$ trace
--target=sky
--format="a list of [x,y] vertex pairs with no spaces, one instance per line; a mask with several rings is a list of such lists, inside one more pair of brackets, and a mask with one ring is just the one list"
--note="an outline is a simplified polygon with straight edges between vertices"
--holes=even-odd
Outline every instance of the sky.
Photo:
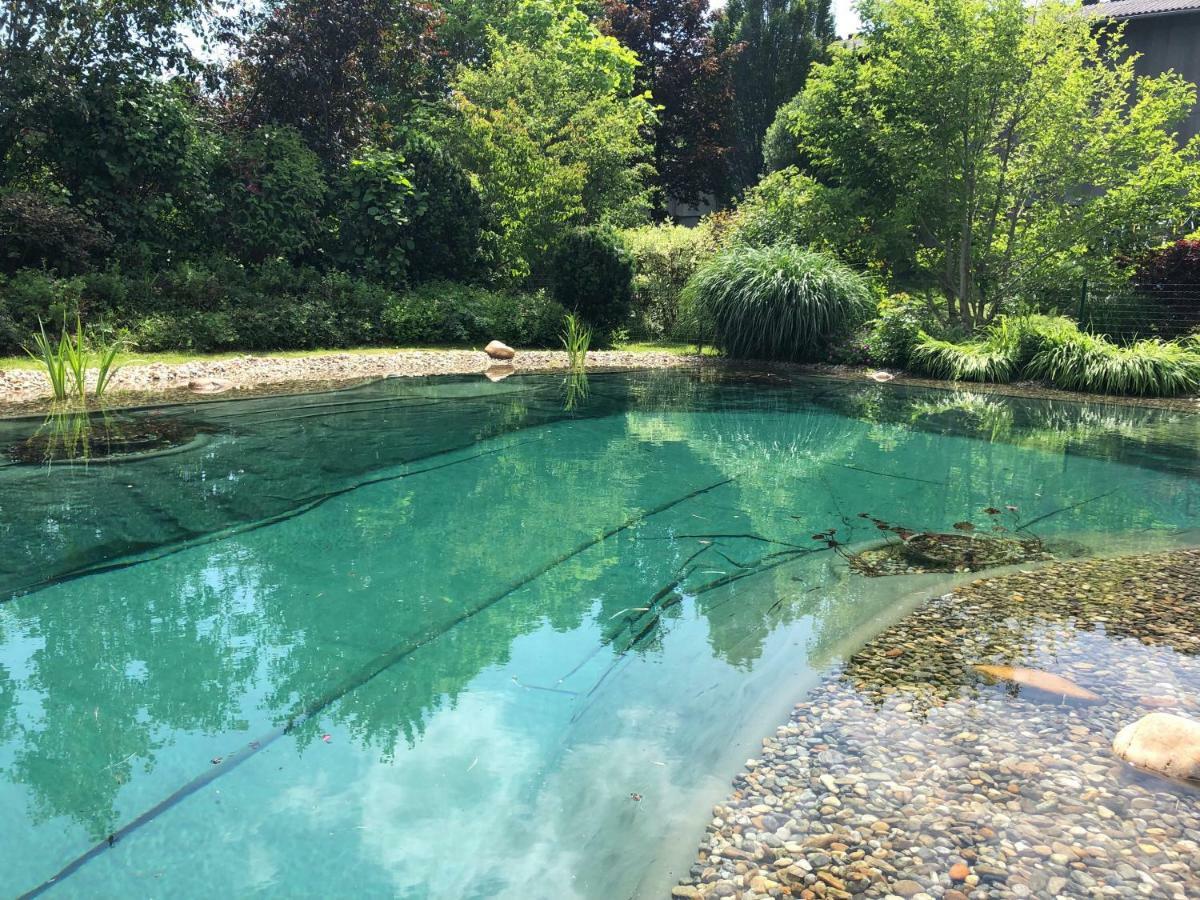
[[[836,32],[839,37],[847,37],[857,32],[861,23],[859,18],[853,7],[854,0],[832,0],[832,6]],[[721,9],[725,4],[726,0],[710,0],[711,9]]]
[[836,30],[839,37],[847,37],[857,31],[861,24],[859,17],[853,8],[853,0],[833,0],[832,5]]

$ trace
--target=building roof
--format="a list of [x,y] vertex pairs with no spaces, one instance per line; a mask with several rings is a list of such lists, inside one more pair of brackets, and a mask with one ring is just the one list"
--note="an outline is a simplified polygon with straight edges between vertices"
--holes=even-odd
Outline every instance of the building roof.
[[1085,5],[1084,9],[1098,16],[1120,19],[1165,15],[1196,13],[1200,12],[1200,0],[1110,0],[1110,2],[1101,2]]

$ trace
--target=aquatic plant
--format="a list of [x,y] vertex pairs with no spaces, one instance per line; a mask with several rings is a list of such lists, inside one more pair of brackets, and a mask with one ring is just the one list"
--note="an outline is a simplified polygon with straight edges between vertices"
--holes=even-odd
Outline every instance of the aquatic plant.
[[564,319],[564,330],[561,335],[561,339],[568,356],[569,369],[573,372],[583,372],[586,365],[586,355],[590,346],[592,335],[591,329],[585,325],[580,317],[574,313],[568,313]]
[[890,522],[865,512],[857,516],[872,523],[883,539],[882,543],[851,551],[834,528],[813,534],[812,538],[845,559],[853,571],[869,577],[943,571],[974,571],[999,565],[1046,558],[1047,550],[1042,539],[1027,530],[1033,522],[1021,524],[1018,506],[1007,505],[1002,509],[990,505],[982,511],[987,518],[978,525],[970,520],[957,521],[950,532],[926,531]]
[[92,392],[97,399],[102,397],[119,367],[115,365],[116,356],[125,344],[119,341],[96,342],[85,335],[81,320],[77,315],[75,333],[71,334],[64,323],[58,340],[54,341],[47,335],[44,324],[39,318],[39,331],[33,335],[34,350],[25,348],[28,355],[42,364],[46,371],[54,400],[62,403],[72,394],[81,404],[87,400],[87,373],[95,358],[97,365],[97,378]]
[[57,344],[49,339],[46,333],[44,325],[39,319],[39,332],[34,334],[33,341],[38,353],[25,347],[27,354],[36,361],[41,362],[46,370],[54,400],[61,401],[66,399],[68,391],[68,338],[65,328]]
[[763,247],[736,246],[713,257],[689,281],[683,293],[695,319],[709,324],[713,344],[733,357],[794,361],[816,358],[825,342],[846,332],[865,317],[871,308],[871,294],[865,278],[829,255],[787,244]]

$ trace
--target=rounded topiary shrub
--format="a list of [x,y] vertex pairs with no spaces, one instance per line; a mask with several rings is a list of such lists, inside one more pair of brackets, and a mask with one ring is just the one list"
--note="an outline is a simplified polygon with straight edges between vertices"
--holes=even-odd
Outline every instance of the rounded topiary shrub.
[[629,327],[631,318],[633,295],[633,267],[632,258],[616,234],[604,228],[577,228],[565,234],[550,253],[547,268],[553,296],[563,307],[580,315],[602,341],[609,341],[617,330]]
[[688,305],[716,347],[732,357],[787,361],[821,360],[833,342],[847,333],[871,312],[871,293],[866,279],[829,255],[788,244],[758,247],[735,246],[715,256],[691,278],[685,292]]

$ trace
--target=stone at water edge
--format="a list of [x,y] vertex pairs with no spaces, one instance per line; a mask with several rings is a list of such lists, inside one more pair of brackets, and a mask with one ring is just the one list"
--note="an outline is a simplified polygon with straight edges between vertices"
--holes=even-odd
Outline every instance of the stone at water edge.
[[202,379],[188,382],[188,390],[195,393],[210,394],[223,392],[228,390],[232,387],[229,382],[216,379]]
[[514,366],[510,364],[496,364],[489,367],[484,373],[485,377],[492,382],[498,382],[514,374],[516,370]]
[[886,382],[894,379],[896,377],[892,374],[881,370],[870,373],[869,377],[876,382]]
[[515,354],[515,350],[509,346],[499,341],[493,340],[486,345],[484,352],[490,357],[494,359],[510,360],[514,358]]
[[1113,753],[1136,767],[1171,777],[1200,781],[1200,721],[1168,713],[1155,712],[1147,715],[1122,729],[1113,740]]
[[1100,696],[1060,676],[1039,670],[1010,666],[977,664],[972,666],[975,671],[994,681],[1010,681],[1048,695],[1091,702],[1100,702]]

